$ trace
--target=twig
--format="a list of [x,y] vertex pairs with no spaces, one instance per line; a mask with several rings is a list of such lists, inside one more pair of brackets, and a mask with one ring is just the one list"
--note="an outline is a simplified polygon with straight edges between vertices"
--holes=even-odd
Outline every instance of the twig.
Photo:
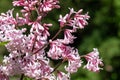
[[37,36],[35,34],[35,39],[33,43],[32,49],[32,53],[33,52],[35,45],[36,40]]
[[56,34],[51,40],[54,40],[59,34],[62,30],[62,28],[60,28],[58,32]]
[[64,58],[64,60],[56,65],[54,69],[51,73],[55,72],[57,69],[58,67],[59,69],[60,65],[62,65],[66,60]]
[[[42,47],[34,52],[34,54],[45,48],[49,45],[49,42]],[[59,34],[62,30],[62,28],[60,28],[58,32],[56,34],[51,40],[54,40]]]
[[20,80],[23,80],[24,76],[24,74],[21,74]]

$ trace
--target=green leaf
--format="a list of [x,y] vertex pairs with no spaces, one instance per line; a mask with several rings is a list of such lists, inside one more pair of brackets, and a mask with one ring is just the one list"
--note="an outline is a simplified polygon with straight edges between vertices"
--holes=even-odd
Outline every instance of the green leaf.
[[0,42],[0,46],[3,46],[7,44],[8,43],[10,42],[8,41],[4,42]]
[[33,80],[31,78],[25,77],[24,80]]

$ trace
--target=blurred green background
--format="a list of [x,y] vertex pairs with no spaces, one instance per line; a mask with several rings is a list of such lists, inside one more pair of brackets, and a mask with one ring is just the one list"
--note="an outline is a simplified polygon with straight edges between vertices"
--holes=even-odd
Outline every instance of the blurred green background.
[[[52,34],[51,36],[57,32],[59,23],[57,22],[59,17],[59,13],[64,15],[69,12],[68,7],[72,8],[73,7],[76,11],[80,9],[84,9],[83,13],[89,12],[90,17],[91,17],[89,21],[88,20],[89,24],[88,24],[85,29],[77,31],[79,32],[75,34],[78,38],[76,39],[74,44],[71,46],[74,46],[79,49],[80,55],[85,54],[91,51],[92,51],[93,48],[98,48],[100,52],[100,56],[102,57],[104,64],[103,70],[102,70],[98,73],[94,73],[89,71],[82,68],[80,68],[78,72],[74,74],[72,74],[72,79],[70,80],[120,80],[119,78],[120,74],[120,0],[60,0],[61,9],[55,10],[51,12],[50,13],[45,20],[46,21],[50,23],[53,23],[54,26],[50,29]],[[0,14],[1,12],[5,12],[9,9],[12,9],[12,0],[0,0]],[[0,46],[0,58],[3,59],[3,55],[7,52],[4,46]],[[15,12],[17,12],[19,9],[20,8],[15,8]]]

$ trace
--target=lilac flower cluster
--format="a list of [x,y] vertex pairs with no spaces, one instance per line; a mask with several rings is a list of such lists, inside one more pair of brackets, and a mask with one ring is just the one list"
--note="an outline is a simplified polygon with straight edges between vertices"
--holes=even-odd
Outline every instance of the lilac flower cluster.
[[[69,8],[70,12],[64,16],[60,15],[59,21],[60,25],[59,31],[55,34],[53,38],[47,38],[50,36],[49,29],[52,25],[52,23],[43,23],[42,21],[45,16],[51,11],[55,8],[60,8],[59,4],[59,0],[14,0],[13,2],[13,6],[17,6],[22,7],[21,14],[22,12],[22,17],[17,13],[15,18],[13,17],[13,13],[14,9],[10,10],[6,13],[1,13],[0,18],[0,42],[9,42],[4,46],[7,48],[8,52],[10,52],[8,56],[4,56],[4,60],[0,66],[0,80],[9,80],[9,76],[20,75],[22,75],[21,80],[25,77],[24,76],[37,80],[70,80],[70,75],[73,73],[77,72],[78,68],[80,68],[83,62],[80,58],[85,58],[88,63],[83,67],[87,69],[94,72],[98,72],[101,68],[100,69],[99,65],[103,65],[102,61],[99,57],[99,53],[97,49],[96,48],[90,53],[86,55],[80,56],[77,49],[73,47],[69,46],[69,44],[72,44],[76,38],[73,34],[73,33],[77,32],[78,29],[82,29],[88,24],[87,21],[90,17],[89,18],[88,13],[84,14],[82,14],[82,9],[76,12],[73,8]],[[64,68],[66,72],[62,72],[57,68],[65,62],[67,62],[67,63],[64,67]],[[62,39],[56,39],[57,37],[63,30],[64,34],[64,38]],[[53,66],[51,63],[55,61],[53,60],[58,60],[62,61],[56,66]],[[30,28],[30,30],[28,31],[26,27],[25,28],[21,27],[27,24]],[[37,13],[37,15],[36,19],[33,19],[34,15],[32,13],[33,11]],[[26,34],[26,32],[29,32],[29,33],[30,34]],[[58,74],[54,74],[55,71]]]

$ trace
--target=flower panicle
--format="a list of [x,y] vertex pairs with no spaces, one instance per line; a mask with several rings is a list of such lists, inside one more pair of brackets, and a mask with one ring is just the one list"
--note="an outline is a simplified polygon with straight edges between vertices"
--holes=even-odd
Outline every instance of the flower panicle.
[[[50,39],[51,34],[49,30],[49,28],[53,26],[52,23],[47,23],[43,21],[43,19],[51,11],[56,8],[60,8],[59,1],[60,0],[14,0],[13,2],[13,6],[15,6],[22,7],[21,11],[22,15],[21,17],[18,12],[14,18],[13,13],[14,9],[10,10],[6,13],[1,13],[0,18],[0,42],[9,42],[5,44],[5,46],[9,53],[9,55],[4,57],[2,64],[0,66],[0,80],[9,80],[9,76],[22,75],[20,79],[24,79],[24,76],[37,80],[70,80],[70,74],[72,74],[78,71],[78,70],[82,65],[83,61],[80,59],[84,57],[88,63],[83,67],[89,70],[94,72],[98,72],[101,68],[98,66],[103,65],[102,60],[103,59],[99,59],[99,54],[98,50],[94,47],[93,51],[87,54],[82,57],[82,55],[79,55],[78,49],[74,47],[71,47],[70,44],[74,43],[74,39],[78,38],[72,34],[76,33],[78,29],[83,29],[88,24],[87,20],[91,17],[87,14],[89,13],[83,14],[82,13],[82,8],[78,11],[74,11],[73,7],[68,9],[71,11],[64,16],[60,15],[59,21],[60,25],[60,28],[58,32],[51,38]],[[68,62],[64,66],[65,72],[62,72],[59,68],[64,62]],[[64,34],[64,35],[63,39],[58,39],[58,37],[57,37],[63,30]],[[51,62],[55,63],[53,62],[55,61],[59,61],[60,63],[51,66]],[[34,12],[38,14],[34,16]],[[23,28],[23,26],[27,26],[28,27]],[[56,72],[56,75],[53,73]]]

